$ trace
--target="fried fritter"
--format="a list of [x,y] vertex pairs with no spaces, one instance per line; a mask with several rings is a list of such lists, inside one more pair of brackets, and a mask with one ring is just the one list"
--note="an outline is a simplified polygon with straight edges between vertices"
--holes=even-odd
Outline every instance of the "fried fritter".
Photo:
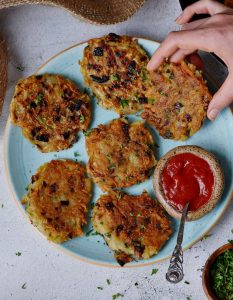
[[180,64],[177,64],[165,62],[160,68],[151,74],[152,83],[151,88],[151,95],[150,97],[154,99],[154,103],[146,104],[141,116],[150,124],[155,126],[161,136],[168,139],[181,140],[185,140],[199,130],[203,123],[206,117],[206,113],[209,103],[212,98],[204,81],[201,72],[197,70],[194,65],[182,61]]
[[172,232],[170,221],[168,219],[165,215],[163,208],[149,196],[149,194],[145,191],[140,196],[135,196],[124,194],[118,191],[113,191],[108,194],[101,195],[94,207],[92,220],[94,228],[99,234],[103,235],[108,245],[115,253],[115,257],[121,266],[135,258],[140,259],[147,259],[158,253],[158,252],[168,239]]
[[52,160],[52,161],[43,165],[38,169],[36,174],[32,176],[31,184],[29,186],[28,194],[23,197],[22,203],[26,205],[26,211],[33,225],[40,231],[50,240],[57,243],[61,243],[69,239],[82,235],[82,226],[87,223],[86,216],[89,201],[91,197],[91,180],[86,175],[86,170],[85,166],[70,160]]
[[90,122],[91,114],[91,110],[90,101],[88,95],[80,92],[73,82],[60,75],[43,74],[45,75],[33,75],[25,79],[19,81],[15,89],[14,97],[11,103],[10,110],[11,120],[13,124],[22,128],[23,135],[32,143],[35,144],[40,151],[45,152],[59,151],[69,148],[76,141],[79,130],[87,130]]
[[95,182],[100,186],[102,190],[106,191],[112,188],[121,188],[128,187],[146,180],[150,175],[151,171],[156,164],[153,149],[154,142],[149,130],[145,128],[144,124],[141,122],[128,123],[126,118],[112,120],[112,121],[106,125],[100,125],[96,128],[91,130],[86,138],[86,143],[87,151],[89,155],[88,172]]
[[84,54],[81,63],[81,71],[84,77],[85,84],[90,87],[93,93],[97,98],[100,105],[107,109],[113,110],[120,114],[132,114],[142,109],[144,104],[149,101],[146,96],[146,92],[148,88],[148,73],[146,67],[149,60],[147,54],[137,42],[135,39],[127,36],[119,36],[111,32],[109,35],[99,38],[93,39],[88,41],[88,45],[84,50]]
[[93,39],[88,42],[88,46],[84,50],[84,54],[81,64],[81,71],[84,77],[85,84],[92,89],[92,91],[97,98],[102,107],[113,110],[122,115],[129,114],[142,110],[142,117],[150,124],[155,126],[161,136],[169,139],[182,140],[186,139],[200,129],[206,117],[206,113],[211,97],[205,82],[200,71],[193,65],[184,61],[178,64],[170,63],[166,61],[159,69],[153,72],[148,72],[146,68],[149,59],[146,53],[134,38],[125,36],[119,36],[115,34],[110,34],[101,38]]

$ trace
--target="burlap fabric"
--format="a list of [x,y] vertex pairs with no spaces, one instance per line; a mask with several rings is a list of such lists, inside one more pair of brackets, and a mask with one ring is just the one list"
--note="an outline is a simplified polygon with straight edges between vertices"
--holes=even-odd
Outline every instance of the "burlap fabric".
[[90,22],[98,24],[112,24],[124,21],[134,14],[143,4],[146,0],[0,0],[0,9],[5,7],[9,7],[26,4],[47,4],[55,6],[60,6],[71,12],[73,14]]

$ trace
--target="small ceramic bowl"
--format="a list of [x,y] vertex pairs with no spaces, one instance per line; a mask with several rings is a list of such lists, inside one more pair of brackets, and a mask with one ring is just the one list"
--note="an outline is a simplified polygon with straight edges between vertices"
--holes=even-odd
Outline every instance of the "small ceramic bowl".
[[214,262],[218,256],[224,252],[229,249],[233,249],[233,244],[225,244],[216,250],[208,259],[205,264],[202,276],[202,284],[203,288],[208,300],[218,300],[218,299],[213,290],[211,284],[210,273],[211,267]]
[[158,200],[166,210],[168,214],[177,219],[181,219],[182,213],[169,204],[167,200],[163,189],[162,182],[162,173],[169,159],[178,154],[189,153],[193,154],[205,160],[209,165],[213,173],[214,177],[214,186],[212,194],[208,202],[195,211],[188,211],[186,221],[192,221],[197,220],[212,210],[216,205],[221,198],[224,188],[224,177],[223,172],[219,163],[215,156],[209,152],[200,147],[191,145],[185,146],[179,146],[174,148],[165,154],[159,161],[156,167],[153,178],[153,184],[156,196]]

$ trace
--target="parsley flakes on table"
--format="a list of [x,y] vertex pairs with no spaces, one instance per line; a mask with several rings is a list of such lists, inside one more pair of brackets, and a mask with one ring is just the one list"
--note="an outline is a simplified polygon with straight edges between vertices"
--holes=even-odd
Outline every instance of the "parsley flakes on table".
[[218,256],[212,266],[210,274],[211,276],[212,286],[215,293],[220,300],[222,299],[227,300],[233,300],[233,250],[226,250],[226,251]]
[[120,297],[123,297],[123,295],[119,293],[112,295],[112,299],[114,300]]
[[151,276],[157,273],[158,271],[158,269],[152,269]]

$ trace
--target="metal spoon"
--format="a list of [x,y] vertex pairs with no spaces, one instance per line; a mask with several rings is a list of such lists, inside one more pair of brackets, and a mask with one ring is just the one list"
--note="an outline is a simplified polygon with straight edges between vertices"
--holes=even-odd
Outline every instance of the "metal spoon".
[[189,202],[185,205],[185,206],[183,210],[178,233],[177,242],[171,258],[170,263],[168,270],[166,274],[166,278],[169,282],[173,283],[177,283],[181,281],[182,280],[184,276],[183,269],[183,256],[182,245],[184,229],[184,226],[188,210]]

